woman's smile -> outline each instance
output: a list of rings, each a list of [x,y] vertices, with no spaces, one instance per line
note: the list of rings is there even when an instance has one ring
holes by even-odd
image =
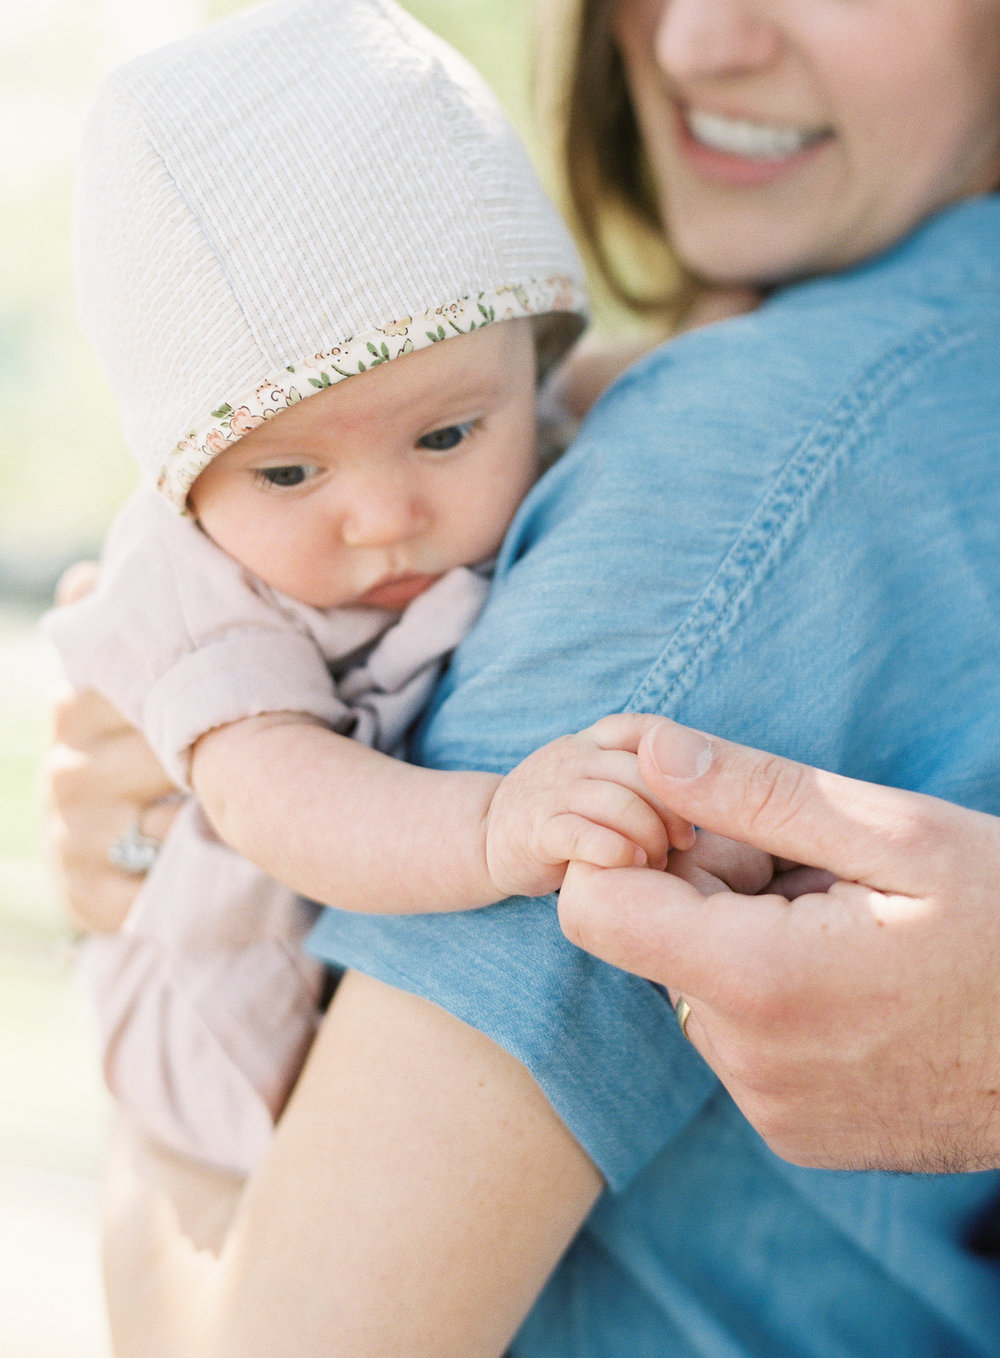
[[[877,254],[943,206],[996,188],[1000,174],[1000,8],[993,0],[867,0],[864,4],[833,0],[618,0],[614,28],[663,223],[680,260],[707,281],[759,286],[841,269]]]
[[[796,172],[802,164],[830,141],[832,134],[827,127],[804,128],[724,114],[702,107],[680,104],[677,111],[679,145],[693,173],[711,182],[739,187],[769,184]]]
[[[748,159],[781,160],[795,155],[828,135],[826,129],[802,130],[793,127],[756,121],[743,117],[730,116],[691,106],[682,111],[682,116],[693,138],[704,146]]]

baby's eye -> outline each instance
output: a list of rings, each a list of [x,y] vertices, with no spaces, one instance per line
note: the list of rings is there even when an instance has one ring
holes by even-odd
[[[433,452],[444,452],[452,450],[465,440],[472,431],[476,422],[471,420],[464,422],[446,426],[423,435],[417,441],[418,446]]]
[[[304,464],[283,464],[274,466],[254,469],[254,478],[266,488],[281,489],[299,487],[318,473],[318,468]]]

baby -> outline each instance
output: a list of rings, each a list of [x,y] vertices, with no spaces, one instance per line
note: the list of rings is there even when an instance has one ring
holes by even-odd
[[[458,56],[388,0],[279,0],[129,65],[111,78],[89,123],[78,213],[81,310],[121,403],[128,438],[147,476],[110,533],[97,592],[48,621],[74,683],[98,688],[141,728],[188,797],[120,935],[93,941],[89,952],[109,1086],[139,1122],[178,1150],[242,1172],[258,1158],[315,1031],[324,976],[299,946],[314,914],[299,897],[353,911],[453,911],[557,889],[571,858],[607,867],[660,862],[693,832],[650,806],[635,764],[639,719],[618,715],[542,748],[507,775],[414,768],[397,757],[446,657],[474,621],[486,597],[488,565],[539,469],[535,397],[539,373],[565,352],[585,324],[578,259],[494,98]]]

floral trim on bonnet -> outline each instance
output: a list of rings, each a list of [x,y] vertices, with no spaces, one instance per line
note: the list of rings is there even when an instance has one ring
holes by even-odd
[[[349,337],[340,344],[289,366],[263,380],[253,390],[221,400],[206,418],[174,446],[163,461],[157,487],[180,512],[187,513],[187,496],[196,478],[221,452],[277,413],[334,384],[390,360],[458,334],[464,334],[498,321],[558,313],[578,314],[582,322],[587,313],[586,300],[577,282],[569,276],[559,276],[479,293],[427,311],[417,317],[406,317],[358,336]]]

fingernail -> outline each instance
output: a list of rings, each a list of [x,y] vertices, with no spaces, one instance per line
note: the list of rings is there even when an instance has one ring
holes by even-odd
[[[702,776],[710,767],[712,760],[712,744],[709,738],[701,732],[671,722],[654,729],[649,738],[648,749],[653,764],[661,775],[679,781],[691,781]]]

